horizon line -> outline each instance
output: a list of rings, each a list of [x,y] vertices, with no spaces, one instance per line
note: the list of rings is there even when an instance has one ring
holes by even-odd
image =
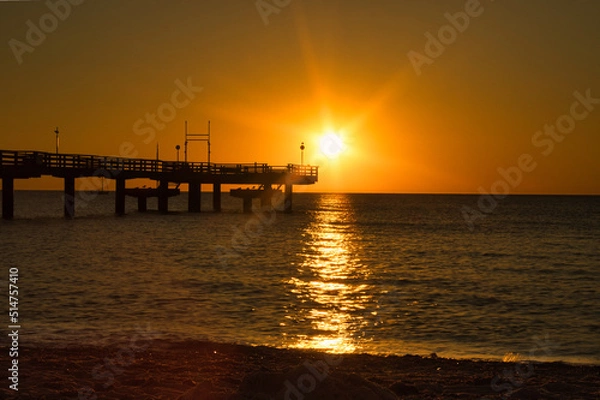
[[[494,195],[490,193],[484,194],[476,192],[376,192],[336,191],[321,192],[319,191],[299,191],[294,194],[342,194],[365,195],[429,195],[452,196],[469,196]],[[600,192],[598,193],[512,193],[502,196],[506,197],[513,196],[600,196]],[[41,188],[39,189],[15,189],[14,192],[34,192],[38,191],[57,192],[63,192],[63,189],[47,189]],[[76,192],[87,192],[92,193],[95,191],[81,190],[76,190]],[[113,190],[104,190],[107,192],[112,193],[116,192]],[[213,193],[210,191],[204,191],[201,193]],[[181,193],[186,193],[188,192],[182,189]],[[2,192],[1,187],[0,192]]]

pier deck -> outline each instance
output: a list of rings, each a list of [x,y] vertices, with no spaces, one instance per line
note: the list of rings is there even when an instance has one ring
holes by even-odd
[[[0,177],[2,181],[2,214],[4,219],[12,219],[14,214],[14,180],[50,176],[64,179],[65,199],[65,216],[71,219],[74,215],[75,187],[75,178],[96,177],[116,180],[116,196],[115,212],[119,215],[125,214],[126,181],[130,179],[149,179],[159,182],[159,211],[168,212],[169,183],[188,184],[189,212],[200,212],[200,189],[202,184],[213,184],[213,209],[220,212],[221,192],[221,184],[242,185],[261,185],[268,194],[273,185],[285,186],[285,198],[284,211],[291,212],[293,185],[310,185],[318,182],[318,167],[289,164],[285,166],[273,166],[263,163],[249,163],[232,164],[183,162],[77,154],[61,154],[36,151],[22,151],[0,150]]]

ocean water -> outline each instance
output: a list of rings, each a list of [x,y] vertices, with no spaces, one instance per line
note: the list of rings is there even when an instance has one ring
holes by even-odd
[[[477,207],[478,196],[457,195],[295,194],[293,214],[265,213],[242,214],[240,200],[223,195],[223,213],[211,213],[211,193],[203,193],[203,214],[187,214],[186,195],[170,200],[171,214],[137,213],[135,200],[128,199],[126,217],[114,217],[114,195],[97,196],[79,192],[75,220],[63,220],[61,192],[16,192],[15,221],[0,221],[0,243],[3,293],[7,289],[9,268],[19,269],[19,320],[22,345],[41,343],[64,347],[74,343],[107,344],[124,341],[142,330],[166,340],[197,339],[260,345],[381,354],[431,354],[459,358],[555,360],[600,364],[600,197],[570,196],[512,196],[500,201],[495,210],[470,230],[461,213],[462,206]]]

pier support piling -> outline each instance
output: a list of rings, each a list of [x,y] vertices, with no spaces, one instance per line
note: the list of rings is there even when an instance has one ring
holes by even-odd
[[[285,213],[291,213],[292,211],[292,204],[293,188],[293,184],[289,183],[285,185],[285,187],[284,206],[283,211]]]
[[[75,177],[71,176],[64,177],[64,214],[65,218],[70,219],[74,218],[75,214]]]
[[[191,213],[197,213],[201,212],[201,183],[190,182],[188,186],[188,211]]]
[[[147,197],[141,196],[140,196],[137,198],[138,202],[138,212],[142,213],[147,211]]]
[[[247,196],[243,198],[243,212],[246,213],[251,213],[252,211],[252,197],[248,196]]]
[[[121,216],[125,215],[125,194],[126,180],[121,178],[116,178],[115,205],[115,211],[116,215]]]
[[[168,181],[164,180],[161,180],[159,185],[158,196],[158,204],[159,212],[164,214],[168,213],[168,198],[169,200],[168,193]]]
[[[213,186],[213,209],[216,213],[221,211],[221,184],[219,183],[214,183]]]
[[[6,220],[12,220],[14,217],[14,177],[3,177],[2,182],[2,218]]]
[[[261,200],[261,209],[265,210],[270,208],[272,206],[272,202],[273,192],[271,185],[270,184],[264,186],[264,192],[262,193]]]

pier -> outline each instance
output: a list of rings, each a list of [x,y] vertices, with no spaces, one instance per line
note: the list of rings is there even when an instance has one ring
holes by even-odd
[[[75,154],[63,154],[34,151],[22,151],[0,150],[0,177],[2,181],[2,218],[8,220],[14,218],[14,180],[19,179],[28,179],[49,176],[64,179],[64,216],[72,219],[75,215],[75,180],[79,178],[94,177],[115,180],[115,214],[125,215],[125,196],[130,195],[138,198],[138,210],[142,212],[146,210],[147,197],[158,197],[159,212],[168,213],[168,198],[179,193],[179,185],[188,184],[188,211],[196,213],[201,211],[201,184],[212,185],[213,210],[217,212],[221,211],[221,199],[222,185],[255,185],[260,189],[237,189],[231,191],[231,195],[244,199],[244,211],[248,211],[253,198],[260,198],[263,206],[270,204],[273,194],[280,192],[279,188],[284,187],[284,198],[283,211],[287,213],[292,211],[293,185],[312,185],[318,181],[318,167],[290,164],[283,166],[273,166],[263,163],[239,164],[199,163]],[[149,179],[158,182],[157,189],[126,188],[127,179]],[[170,183],[177,185],[177,189],[169,188]]]
[[[243,199],[243,209],[244,213],[250,213],[252,210],[252,200],[257,198],[261,199],[261,207],[268,206],[271,202],[272,197],[274,192],[281,193],[281,190],[277,189],[274,190],[269,184],[268,186],[264,186],[257,189],[253,188],[248,188],[244,189],[240,188],[230,190],[230,194],[232,197],[239,198]]]

